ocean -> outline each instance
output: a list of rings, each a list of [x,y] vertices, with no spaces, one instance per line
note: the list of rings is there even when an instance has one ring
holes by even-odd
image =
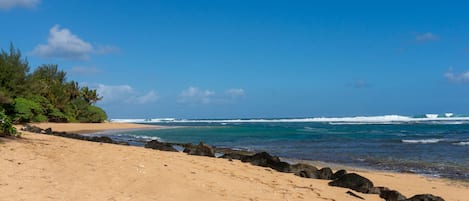
[[[168,129],[149,130],[112,131],[97,134],[109,136],[113,139],[127,141],[132,145],[143,146],[146,141],[157,139],[161,141],[183,143],[197,143],[201,141],[217,147],[223,147],[255,151],[266,151],[287,160],[311,160],[357,167],[403,172],[411,172],[424,175],[469,181],[469,117],[463,117],[427,115],[422,117],[390,116],[330,118],[270,119],[185,120],[181,119],[120,119],[112,121],[131,122],[169,126],[173,127]]]

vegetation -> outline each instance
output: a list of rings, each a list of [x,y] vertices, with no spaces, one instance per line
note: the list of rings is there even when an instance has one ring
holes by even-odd
[[[0,136],[16,136],[17,134],[16,128],[14,127],[13,126],[10,119],[5,115],[3,111],[0,110]]]
[[[29,72],[30,70],[29,64],[26,59],[22,58],[21,52],[10,45],[9,53],[1,49],[0,60],[0,116],[2,132],[6,133],[6,122],[20,123],[31,122],[42,122],[46,121],[53,122],[102,122],[107,119],[106,113],[101,108],[94,106],[101,98],[95,89],[91,89],[86,86],[80,87],[76,81],[67,81],[66,73],[58,68],[58,65],[52,64],[45,64],[35,68],[33,72]]]

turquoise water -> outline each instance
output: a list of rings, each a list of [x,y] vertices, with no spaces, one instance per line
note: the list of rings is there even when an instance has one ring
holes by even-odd
[[[197,143],[202,141],[215,146],[268,152],[285,158],[307,160],[316,160],[333,163],[386,170],[412,172],[469,181],[469,124],[459,122],[455,123],[427,122],[374,124],[313,122],[268,122],[254,123],[196,122],[161,122],[152,124],[171,126],[185,126],[179,128],[117,132],[105,134],[119,140],[125,140],[134,145],[141,146],[150,139],[157,139],[168,142],[189,143]]]

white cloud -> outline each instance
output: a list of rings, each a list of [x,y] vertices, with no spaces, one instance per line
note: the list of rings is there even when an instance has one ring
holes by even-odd
[[[199,88],[190,86],[188,89],[183,90],[180,94],[180,97],[179,102],[182,103],[198,103],[207,104],[212,102],[212,99],[215,94],[215,92],[207,90],[200,90]]]
[[[354,80],[346,85],[350,86],[348,87],[359,88],[366,88],[371,86],[368,82],[362,79],[356,79],[358,80]]]
[[[178,102],[182,103],[199,104],[222,103],[227,103],[232,102],[238,98],[243,97],[245,96],[245,92],[244,89],[238,88],[229,89],[224,91],[226,93],[223,93],[219,94],[213,91],[209,90],[202,90],[196,87],[191,86],[184,90],[180,93]]]
[[[228,96],[232,98],[236,98],[245,96],[245,92],[244,89],[238,88],[232,88],[234,89],[229,89],[224,92],[228,95]]]
[[[96,87],[98,94],[102,95],[104,100],[100,101],[104,104],[107,103],[117,103],[140,104],[145,104],[155,102],[158,100],[158,96],[156,92],[152,90],[143,95],[134,90],[131,86],[127,85],[108,85],[100,84]]]
[[[452,68],[451,66],[445,74],[444,72],[444,76],[448,81],[453,82],[469,82],[469,70],[465,72],[459,73],[454,73]]]
[[[34,8],[42,1],[40,0],[0,0],[0,9],[11,9],[17,7],[30,8]]]
[[[70,72],[71,74],[82,75],[95,75],[100,73],[101,72],[98,68],[94,67],[77,66],[72,68],[71,67]]]
[[[422,42],[428,41],[432,41],[439,40],[439,36],[436,35],[430,32],[426,32],[428,33],[417,34],[416,36],[416,40]]]
[[[49,35],[48,39],[47,44],[41,44],[36,46],[32,53],[34,55],[42,57],[52,57],[69,59],[80,60],[87,60],[91,54],[104,54],[118,51],[118,48],[113,46],[100,46],[96,48],[90,43],[82,39],[75,35],[68,29],[62,28],[58,25],[54,25],[49,31]]]

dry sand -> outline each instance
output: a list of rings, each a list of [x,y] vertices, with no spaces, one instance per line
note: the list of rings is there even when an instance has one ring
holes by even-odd
[[[171,201],[200,200],[231,200],[235,201],[246,200],[284,201],[289,200],[313,200],[346,201],[361,200],[346,194],[347,189],[327,186],[328,181],[302,178],[290,174],[276,172],[268,168],[258,167],[236,161],[187,155],[183,153],[165,152],[135,147],[105,144],[23,132],[23,139],[0,139],[0,201],[73,200],[99,200],[107,201],[136,200],[140,201],[151,200]],[[438,179],[429,179],[418,175],[368,171],[361,170],[359,173],[373,181],[376,186],[386,186],[399,191],[409,197],[414,194],[429,193],[441,196],[448,201],[469,201],[469,188],[461,183]],[[127,129],[138,128],[143,125],[105,123],[107,124],[45,124],[37,125],[43,128],[51,127],[55,130],[68,131],[94,131],[106,129]],[[368,200],[382,200],[379,196],[356,193]]]

